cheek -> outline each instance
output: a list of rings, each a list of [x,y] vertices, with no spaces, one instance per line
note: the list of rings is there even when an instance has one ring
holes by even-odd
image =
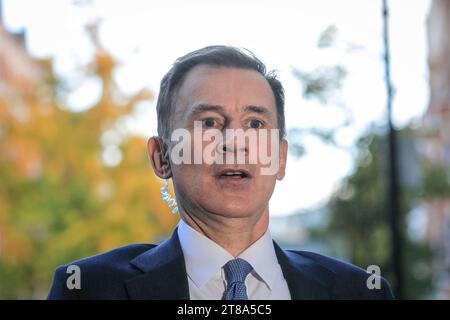
[[[207,176],[207,173],[201,165],[186,165],[176,165],[172,167],[173,178],[176,182],[177,188],[182,194],[186,194],[190,197],[197,197],[205,192],[205,181],[204,177]]]
[[[259,133],[257,137],[257,142],[248,147],[252,149],[250,153],[253,153],[257,155],[257,164],[265,166],[269,166],[275,161],[279,161],[280,143],[278,137],[269,130],[267,130],[263,133]]]
[[[258,197],[270,199],[271,196],[275,187],[276,181],[276,176],[274,175],[258,175],[255,179],[255,186],[254,191],[258,196]]]

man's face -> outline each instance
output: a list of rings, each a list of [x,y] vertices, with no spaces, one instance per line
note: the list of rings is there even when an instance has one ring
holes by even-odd
[[[257,72],[245,69],[212,67],[201,65],[194,68],[187,74],[178,91],[175,110],[172,119],[172,129],[184,128],[191,133],[192,154],[198,147],[204,152],[211,141],[195,141],[194,127],[200,123],[203,132],[212,129],[222,132],[225,146],[214,150],[214,157],[223,157],[223,164],[217,163],[208,164],[203,161],[199,164],[174,164],[171,158],[171,166],[176,196],[180,205],[195,215],[196,210],[227,217],[246,217],[262,213],[267,207],[277,178],[281,180],[284,176],[287,148],[287,141],[270,138],[270,129],[278,129],[276,104],[272,90],[266,79]],[[277,164],[277,170],[270,175],[261,174],[261,167],[268,167],[259,161],[249,164],[249,150],[258,152],[260,147],[259,140],[239,144],[236,139],[226,141],[224,132],[228,129],[241,129],[245,132],[267,129],[268,140],[265,144],[268,153]],[[237,153],[239,149],[246,156],[246,163],[230,164],[224,158],[230,153]],[[281,143],[275,155],[270,154],[271,145]]]

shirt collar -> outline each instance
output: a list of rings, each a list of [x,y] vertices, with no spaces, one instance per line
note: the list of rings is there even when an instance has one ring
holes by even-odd
[[[186,268],[188,275],[198,288],[207,283],[229,260],[235,259],[232,255],[222,247],[210,239],[200,233],[191,227],[181,219],[178,225],[178,235],[183,253],[185,258]],[[267,285],[271,289],[274,287],[275,273],[278,262],[269,229],[264,234],[264,235],[238,256],[250,263],[257,274]]]
[[[278,260],[275,251],[271,235],[269,229],[267,229],[263,236],[255,242],[243,252],[238,256],[251,264],[254,270],[262,280],[266,283],[270,290],[274,289],[275,281],[275,273],[277,269],[278,264]]]
[[[178,235],[183,253],[185,258],[186,268],[187,273],[197,287],[201,287],[213,277],[222,267],[228,261],[235,258],[223,248],[210,239],[200,233],[191,227],[182,220],[179,221],[178,228]]]

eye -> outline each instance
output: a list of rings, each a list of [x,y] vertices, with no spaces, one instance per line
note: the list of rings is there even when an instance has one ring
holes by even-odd
[[[263,123],[261,121],[254,119],[248,122],[250,128],[257,129],[261,128],[263,125]]]
[[[204,126],[210,128],[215,127],[217,123],[218,122],[214,119],[212,118],[208,118],[203,120],[202,121]]]

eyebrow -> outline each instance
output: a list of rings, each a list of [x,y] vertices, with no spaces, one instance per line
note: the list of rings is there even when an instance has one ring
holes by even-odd
[[[257,113],[259,114],[268,116],[272,114],[272,111],[271,111],[267,108],[263,106],[259,106],[249,105],[244,107],[244,112],[247,113]]]
[[[191,110],[190,115],[193,116],[206,112],[211,111],[219,113],[223,115],[225,115],[225,107],[218,105],[202,104],[198,104]],[[255,113],[268,116],[272,114],[272,110],[271,112],[267,107],[261,106],[249,105],[244,107],[244,113]]]
[[[217,112],[223,114],[225,114],[225,109],[223,106],[217,105],[202,104],[198,104],[191,110],[190,115],[191,117],[202,113],[204,112],[211,111]]]

